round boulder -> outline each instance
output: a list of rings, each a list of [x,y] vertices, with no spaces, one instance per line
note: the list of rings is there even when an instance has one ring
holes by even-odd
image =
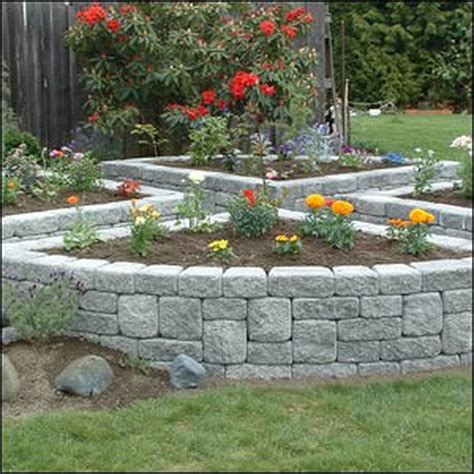
[[[202,365],[189,356],[182,354],[176,357],[171,367],[170,380],[173,387],[177,389],[185,389],[196,388],[200,386],[204,378],[206,371]]]
[[[15,398],[18,393],[20,388],[20,384],[17,372],[14,366],[6,354],[2,354],[2,402],[7,401],[11,401]]]
[[[89,355],[77,359],[70,363],[55,379],[55,385],[57,389],[63,392],[86,397],[99,395],[107,389],[112,382],[114,375],[112,368],[104,358],[93,355]]]

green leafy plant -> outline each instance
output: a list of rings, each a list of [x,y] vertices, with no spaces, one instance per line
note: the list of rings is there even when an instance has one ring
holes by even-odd
[[[139,208],[134,201],[132,204],[130,212],[132,221],[131,232],[131,249],[135,254],[143,257],[147,255],[152,242],[166,236],[166,230],[158,221],[161,215],[152,204],[145,204]]]
[[[284,235],[278,235],[275,240],[274,252],[280,255],[296,255],[300,254],[303,248],[303,245],[299,236],[297,235],[290,236]]]
[[[439,167],[439,159],[433,150],[429,150],[422,157],[423,150],[418,147],[415,151],[420,155],[415,166],[415,176],[414,195],[417,196],[424,193],[430,193],[432,190],[432,185],[433,181],[437,175]]]
[[[147,376],[151,375],[151,368],[150,363],[146,360],[140,357],[125,353],[121,357],[119,361],[119,365],[124,368],[130,368],[138,371]]]
[[[2,176],[2,204],[13,205],[17,204],[19,195],[21,192],[21,181],[17,178],[7,178],[6,176]]]
[[[28,150],[26,144],[22,144],[14,149],[4,157],[2,164],[2,170],[5,176],[19,180],[22,184],[23,189],[28,192],[32,190],[37,181],[40,169],[38,162],[38,157],[33,155],[28,154]]]
[[[45,339],[58,334],[65,330],[73,320],[78,309],[77,294],[71,287],[71,280],[59,273],[54,275],[52,283],[46,286],[34,284],[26,291],[20,291],[10,284],[3,285],[3,298],[7,307],[11,323],[25,339]],[[83,291],[81,285],[77,285],[75,290]]]
[[[339,156],[339,162],[340,166],[350,168],[359,168],[363,167],[363,162],[361,158],[358,154],[354,153],[344,153]]]
[[[66,251],[71,251],[75,249],[82,249],[90,246],[99,241],[100,239],[97,232],[88,221],[84,218],[81,207],[79,205],[80,200],[78,196],[73,195],[68,197],[67,202],[71,205],[76,207],[77,215],[76,219],[73,224],[72,228],[64,234],[63,239],[64,247]]]
[[[388,224],[387,235],[390,239],[398,242],[403,253],[410,254],[417,256],[426,253],[434,247],[429,240],[431,234],[431,230],[429,224],[433,223],[435,219],[433,215],[419,208],[412,210],[409,215],[409,220],[398,219],[389,219]]]
[[[353,205],[347,201],[339,200],[329,200],[318,194],[308,195],[305,201],[310,210],[303,223],[300,227],[300,232],[305,236],[310,236],[323,239],[332,247],[342,249],[348,249],[353,248],[355,236],[355,228],[350,216],[354,211]]]
[[[459,174],[461,181],[461,190],[464,196],[469,199],[472,199],[472,186],[473,164],[473,160],[471,155],[467,155],[462,158],[461,165],[459,172]]]
[[[261,236],[267,233],[275,226],[278,221],[278,210],[274,203],[272,202],[261,192],[256,193],[250,189],[246,189],[239,195],[234,197],[228,204],[227,209],[230,215],[229,220],[238,233],[246,237],[256,237]]]
[[[41,177],[36,183],[31,191],[33,195],[42,201],[46,202],[50,202],[60,194],[64,189],[64,185],[63,180],[57,179],[56,175],[52,174]]]
[[[189,150],[192,165],[206,165],[220,153],[227,151],[230,145],[230,136],[227,127],[227,122],[225,118],[221,117],[213,117],[207,116],[198,121],[192,128],[190,134],[190,146]]]
[[[187,227],[190,232],[204,232],[209,233],[218,230],[221,226],[216,223],[212,223],[209,218],[209,214],[204,208],[204,192],[203,183],[205,179],[205,175],[198,171],[194,171],[189,174],[188,178],[189,184],[184,193],[182,201],[176,206],[177,222],[178,225],[184,221]]]
[[[233,249],[229,244],[229,241],[224,239],[220,240],[216,240],[209,243],[208,247],[210,251],[209,256],[210,258],[217,259],[221,261],[227,261],[235,255]]]
[[[139,138],[138,143],[142,145],[151,146],[152,149],[155,156],[159,156],[159,150],[161,145],[167,142],[167,140],[161,137],[159,130],[152,124],[135,124],[133,129],[131,133],[132,136],[136,136]]]

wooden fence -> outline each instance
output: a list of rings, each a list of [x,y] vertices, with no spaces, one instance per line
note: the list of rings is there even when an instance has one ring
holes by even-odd
[[[80,68],[73,53],[64,46],[64,34],[70,26],[74,24],[76,12],[91,2],[2,2],[2,57],[9,69],[12,104],[22,127],[40,138],[44,145],[55,146],[63,143],[72,129],[85,119],[81,108],[86,96],[79,83]],[[324,2],[292,2],[304,6],[315,15],[316,23],[315,33],[306,38],[306,43],[317,48],[320,54],[320,62],[316,74],[319,90],[324,92],[325,59],[324,44],[324,27],[325,7]],[[316,116],[321,116],[324,102],[324,93],[322,93]]]

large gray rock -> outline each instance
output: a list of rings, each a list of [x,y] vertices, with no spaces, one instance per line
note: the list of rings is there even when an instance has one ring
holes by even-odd
[[[2,401],[11,401],[15,398],[18,393],[20,388],[20,384],[19,380],[18,375],[14,366],[6,354],[2,354]]]
[[[55,379],[55,385],[58,390],[69,393],[86,397],[99,395],[107,389],[112,382],[114,375],[113,371],[106,359],[92,355],[79,358],[70,363]]]
[[[192,358],[184,354],[180,354],[173,362],[171,369],[170,380],[173,387],[177,389],[187,389],[199,387],[203,381],[206,371],[203,366]]]

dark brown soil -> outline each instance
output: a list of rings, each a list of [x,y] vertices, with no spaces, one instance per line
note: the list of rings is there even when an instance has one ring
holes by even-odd
[[[390,163],[377,163],[363,164],[359,167],[344,167],[338,162],[324,163],[320,165],[319,171],[308,172],[301,163],[291,160],[280,160],[267,163],[266,170],[272,169],[278,172],[278,177],[273,181],[282,181],[294,179],[306,178],[333,175],[379,169],[390,168],[396,166]],[[243,176],[262,177],[259,173],[243,170],[238,170],[231,173],[227,171],[221,161],[214,161],[206,166],[198,166],[192,165],[188,162],[178,162],[155,161],[156,164],[170,167],[222,172]]]
[[[59,194],[50,202],[44,202],[32,195],[28,194],[20,194],[17,205],[2,205],[2,217],[10,215],[59,209],[70,207],[66,200],[72,194],[79,196],[81,205],[105,204],[106,203],[117,202],[131,199],[122,196],[111,190],[103,189],[85,193],[65,192]],[[144,197],[141,195],[138,197]]]
[[[304,249],[300,255],[292,256],[278,256],[273,251],[275,237],[280,234],[292,235],[298,233],[298,223],[285,221],[279,223],[267,236],[256,238],[237,237],[229,224],[221,230],[212,234],[193,234],[183,231],[173,234],[169,238],[153,243],[148,255],[144,258],[138,257],[130,251],[130,238],[98,243],[86,249],[72,251],[67,254],[81,258],[91,258],[106,259],[110,261],[127,261],[144,263],[148,265],[157,264],[171,264],[184,266],[205,265],[217,265],[225,267],[236,266],[259,266],[268,270],[276,266],[323,266],[330,267],[340,265],[372,265],[386,263],[407,263],[418,261],[468,256],[468,253],[462,254],[440,249],[435,249],[419,258],[400,253],[397,244],[381,237],[372,236],[357,232],[355,248],[351,250],[340,250],[332,248],[323,241],[311,238],[303,238]],[[207,246],[210,241],[227,238],[234,250],[235,256],[226,262],[217,261],[209,258]],[[48,252],[54,254],[66,254],[64,249],[53,249]]]
[[[2,418],[23,417],[55,409],[118,409],[136,401],[159,397],[170,390],[167,372],[151,369],[148,376],[136,369],[120,366],[122,353],[99,346],[82,339],[62,338],[56,338],[41,344],[37,343],[19,342],[3,347],[2,352],[7,354],[18,372],[21,386],[19,396],[16,400],[8,403],[2,403]],[[75,359],[87,355],[95,355],[103,357],[110,363],[115,375],[114,380],[109,388],[99,396],[90,398],[68,395],[58,391],[54,387],[54,378],[71,362]]]
[[[417,196],[409,196],[413,199],[436,203],[446,204],[463,207],[472,208],[472,199],[467,198],[460,192],[452,190],[448,190],[446,191],[439,191],[429,194],[424,194]]]

